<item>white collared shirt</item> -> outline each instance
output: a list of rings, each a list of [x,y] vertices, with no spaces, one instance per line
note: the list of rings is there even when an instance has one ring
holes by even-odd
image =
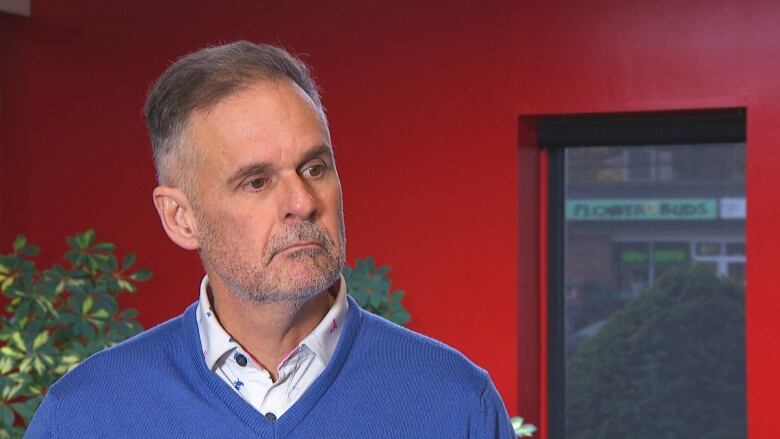
[[[218,375],[251,405],[263,415],[271,414],[278,418],[292,406],[325,369],[334,352],[342,330],[349,306],[346,296],[346,283],[342,275],[334,303],[323,319],[281,362],[277,367],[279,379],[274,383],[269,372],[253,360],[250,354],[227,333],[213,313],[208,293],[208,276],[204,276],[201,284],[199,301],[196,312],[198,328],[205,361],[207,366]]]

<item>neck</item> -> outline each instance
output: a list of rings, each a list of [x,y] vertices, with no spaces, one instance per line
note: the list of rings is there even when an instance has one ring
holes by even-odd
[[[271,374],[273,381],[278,380],[278,366],[291,351],[321,322],[333,303],[333,298],[326,289],[306,302],[285,301],[269,302],[250,302],[237,296],[216,278],[209,277],[209,286],[213,294],[213,310],[223,328],[252,356],[254,361],[263,367]]]

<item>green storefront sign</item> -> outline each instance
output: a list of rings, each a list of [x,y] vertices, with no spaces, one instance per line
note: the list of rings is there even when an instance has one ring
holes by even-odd
[[[653,250],[653,261],[660,264],[667,263],[685,263],[687,256],[687,252],[680,250]],[[648,254],[646,251],[636,250],[626,250],[621,253],[621,262],[630,264],[645,263],[648,261]]]
[[[575,200],[566,202],[566,220],[572,221],[589,220],[621,220],[625,221],[660,220],[711,220],[717,218],[717,199],[601,199],[599,200]]]

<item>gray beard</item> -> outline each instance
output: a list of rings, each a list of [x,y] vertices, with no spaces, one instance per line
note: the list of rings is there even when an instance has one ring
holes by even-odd
[[[341,244],[340,251],[336,251],[336,243],[325,230],[311,223],[297,223],[292,225],[286,233],[271,237],[257,265],[238,256],[231,249],[235,247],[227,242],[216,227],[207,218],[198,218],[202,228],[200,256],[205,265],[213,270],[233,293],[237,298],[250,304],[276,303],[289,305],[293,309],[297,309],[334,284],[339,278],[345,262],[345,243],[343,223],[340,232]],[[284,273],[269,271],[269,267],[277,257],[298,261],[308,258],[314,262],[319,256],[324,262],[324,266],[318,266],[306,274],[307,279],[282,279],[278,277]],[[321,248],[302,248],[288,253],[278,253],[296,241],[313,241],[318,243]]]
[[[222,278],[240,300],[252,303],[286,303],[292,306],[297,304],[299,307],[330,287],[339,279],[344,262],[340,263],[328,264],[325,271],[321,271],[315,275],[313,280],[305,285],[301,285],[292,290],[285,290],[265,288],[265,289],[256,288],[259,284],[268,283],[256,278],[254,285],[243,285],[228,277]],[[321,250],[305,248],[283,256],[289,259],[295,259],[314,258],[323,252]]]

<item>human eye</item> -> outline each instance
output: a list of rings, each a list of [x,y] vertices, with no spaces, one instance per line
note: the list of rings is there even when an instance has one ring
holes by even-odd
[[[255,176],[247,179],[242,184],[242,188],[249,191],[255,192],[263,190],[269,183],[269,179],[264,177]]]
[[[317,161],[307,165],[302,169],[301,173],[304,177],[311,178],[315,179],[321,177],[325,173],[327,169],[327,165],[321,161]]]

